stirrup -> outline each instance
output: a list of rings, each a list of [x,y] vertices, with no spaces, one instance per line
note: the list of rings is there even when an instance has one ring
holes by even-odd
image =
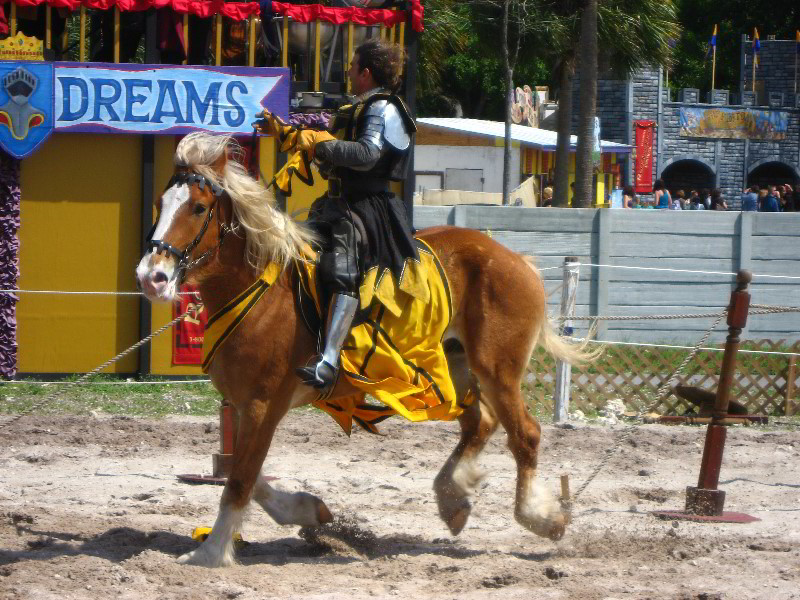
[[[326,390],[335,384],[338,374],[338,368],[331,365],[320,356],[318,356],[316,364],[296,368],[295,371],[300,378],[302,383],[320,390]]]

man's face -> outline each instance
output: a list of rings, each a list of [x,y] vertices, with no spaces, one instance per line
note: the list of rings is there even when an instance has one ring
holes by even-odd
[[[360,69],[360,56],[356,53],[353,57],[348,71],[348,75],[353,93],[359,95],[367,91],[373,87],[372,77],[369,69]]]

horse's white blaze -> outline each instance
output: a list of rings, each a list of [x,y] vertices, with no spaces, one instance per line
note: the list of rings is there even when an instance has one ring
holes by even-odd
[[[153,234],[153,239],[158,240],[162,239],[169,229],[178,211],[182,205],[189,201],[190,191],[188,183],[174,185],[164,192],[162,199],[161,214]],[[170,254],[159,266],[165,273],[169,281],[163,292],[159,295],[162,299],[171,300],[177,292],[177,283],[173,277],[176,264],[175,257]],[[151,274],[152,270],[155,265],[153,260],[156,256],[152,250],[143,256],[136,270],[137,277],[142,281],[147,279]]]
[[[241,527],[243,516],[243,511],[221,502],[220,510],[211,533],[206,540],[200,547],[193,551],[183,555],[178,559],[178,563],[210,567],[231,566],[235,561],[233,542],[233,536]]]

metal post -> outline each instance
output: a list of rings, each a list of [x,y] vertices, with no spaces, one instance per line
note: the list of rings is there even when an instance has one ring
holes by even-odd
[[[580,264],[577,257],[572,256],[564,258],[562,292],[560,312],[562,320],[559,334],[569,337],[573,332],[572,322],[568,317],[574,316],[580,269]],[[556,375],[554,395],[554,409],[553,418],[554,422],[568,422],[568,414],[570,394],[571,364],[559,360],[556,364]]]
[[[747,290],[753,274],[746,270],[740,270],[737,275],[737,286],[731,295],[727,320],[729,331],[726,342],[721,371],[711,422],[708,427],[697,487],[687,487],[686,496],[686,511],[694,514],[714,516],[722,515],[724,506],[725,492],[717,489],[722,462],[727,428],[722,424],[727,416],[731,389],[736,367],[736,356],[740,342],[739,335],[746,324],[750,300],[750,295]]]

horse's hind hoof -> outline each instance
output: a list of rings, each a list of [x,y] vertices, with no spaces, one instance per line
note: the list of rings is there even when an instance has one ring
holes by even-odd
[[[452,535],[457,535],[462,531],[466,524],[471,511],[471,507],[468,502],[465,507],[459,508],[447,522],[448,527]]]
[[[317,514],[318,524],[323,525],[329,523],[333,521],[333,515],[325,504],[325,503],[320,500],[317,506]]]

